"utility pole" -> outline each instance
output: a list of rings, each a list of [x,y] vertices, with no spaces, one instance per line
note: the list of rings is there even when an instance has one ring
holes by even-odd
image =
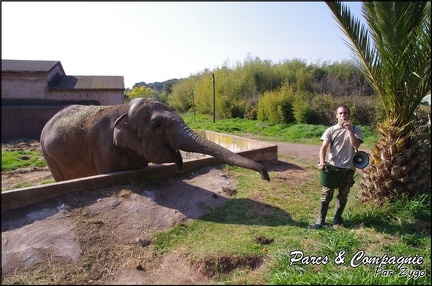
[[[213,84],[213,123],[215,123],[215,83],[214,74],[213,72],[211,79],[211,80]]]
[[[193,109],[194,117],[196,115],[195,110],[194,95],[193,88],[191,92],[192,92],[192,101]]]

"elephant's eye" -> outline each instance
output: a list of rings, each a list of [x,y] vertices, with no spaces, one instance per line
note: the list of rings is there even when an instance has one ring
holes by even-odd
[[[162,127],[163,125],[163,118],[161,117],[155,117],[157,118],[153,118],[152,121],[152,128],[157,129]]]

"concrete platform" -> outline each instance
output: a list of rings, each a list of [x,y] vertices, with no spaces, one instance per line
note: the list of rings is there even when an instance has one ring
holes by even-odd
[[[64,194],[114,185],[127,183],[145,178],[165,176],[173,174],[180,173],[174,163],[169,164],[151,165],[143,169],[125,171],[93,176],[48,184],[11,190],[2,192],[2,213],[7,211],[24,207],[36,203],[57,197]],[[197,134],[226,148],[242,156],[256,161],[277,160],[278,156],[277,146],[269,144],[259,141],[238,136],[210,131],[196,131]],[[222,163],[224,162],[212,156],[196,153],[182,152],[183,158],[183,171],[187,171],[209,165]]]

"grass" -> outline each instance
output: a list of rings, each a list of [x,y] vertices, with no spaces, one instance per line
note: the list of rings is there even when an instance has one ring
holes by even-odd
[[[43,156],[42,152],[38,151],[30,150],[12,150],[10,151],[2,150],[2,171],[11,171],[16,170],[22,168],[45,167],[47,166],[46,162]],[[13,186],[13,189],[15,189],[33,186],[35,184],[25,181],[20,183]],[[49,180],[45,180],[39,183],[41,184],[54,183],[54,178]],[[9,189],[2,189],[3,192]]]
[[[221,119],[217,120],[213,124],[211,117],[204,115],[183,114],[182,116],[187,125],[193,129],[199,129],[240,135],[245,134],[253,134],[260,137],[263,140],[287,142],[300,143],[306,144],[321,145],[321,141],[320,138],[328,126],[320,125],[298,124],[276,124],[276,125],[265,122],[249,120],[239,118],[229,119]],[[364,143],[362,146],[369,149],[377,140],[377,135],[370,126],[359,126],[362,130],[364,138]]]
[[[229,167],[230,171],[238,180],[237,196],[233,197],[223,206],[189,224],[180,224],[167,231],[158,234],[153,246],[156,253],[161,254],[171,251],[181,251],[187,255],[191,261],[213,261],[212,269],[219,275],[220,283],[229,284],[270,284],[274,285],[315,284],[347,285],[351,284],[372,285],[419,285],[430,284],[430,255],[431,251],[430,228],[419,231],[414,227],[418,221],[430,221],[430,197],[422,196],[412,200],[401,201],[394,204],[376,205],[372,203],[360,203],[356,198],[358,191],[358,181],[353,187],[345,215],[348,224],[344,227],[316,230],[309,227],[316,217],[318,210],[320,190],[317,176],[313,176],[297,187],[298,191],[294,192],[292,187],[285,186],[273,178],[270,183],[256,181],[254,172],[235,167]],[[265,262],[258,274],[250,269],[220,262],[227,256],[235,263],[242,257],[260,259]],[[386,255],[396,260],[419,257],[424,259],[421,264],[405,263],[399,270],[394,263],[383,264],[381,268],[369,259],[383,259]],[[273,242],[265,246],[256,242],[256,237],[267,237]],[[360,256],[368,261],[351,265],[354,258]],[[329,211],[331,217],[334,204]],[[404,276],[411,272],[412,277]]]
[[[2,151],[2,171],[6,171],[15,170],[20,168],[35,167],[45,167],[46,163],[41,152],[39,151],[31,151],[16,150],[12,151]]]
[[[350,193],[349,202],[344,215],[347,222],[347,228],[328,228],[320,230],[310,229],[310,225],[316,218],[318,211],[320,190],[318,172],[298,185],[290,186],[273,178],[271,182],[255,181],[253,172],[238,167],[228,166],[229,171],[237,178],[238,184],[237,194],[223,206],[187,225],[181,224],[167,231],[159,233],[154,243],[154,251],[158,254],[181,249],[192,261],[207,260],[214,261],[212,267],[219,274],[220,284],[278,284],[282,285],[305,284],[321,284],[344,285],[350,284],[377,285],[391,284],[396,285],[416,285],[431,284],[431,270],[430,256],[431,250],[430,227],[419,230],[413,226],[422,222],[429,222],[431,217],[430,206],[430,197],[425,196],[392,204],[378,205],[371,203],[361,203],[357,198],[359,187],[358,178]],[[213,124],[208,117],[186,115],[183,120],[193,129],[202,129],[241,135],[245,133],[255,134],[264,140],[282,141],[313,144],[320,144],[320,137],[327,126],[297,125],[276,125],[239,119],[219,120]],[[232,271],[224,271],[229,267],[220,262],[222,257],[259,257],[265,262],[260,271],[252,271],[246,267],[239,267]],[[351,265],[351,260],[363,254],[364,259],[382,259],[387,255],[396,259],[421,257],[425,260],[419,264],[404,264],[399,268],[393,264],[387,264],[380,267],[370,261],[359,265]],[[362,126],[365,147],[371,147],[377,139],[377,135],[368,127]],[[273,242],[264,246],[256,242],[256,237],[267,237]],[[334,199],[330,205],[329,216],[331,217],[334,204]],[[302,165],[314,172],[313,166]]]
[[[430,196],[420,196],[410,200],[401,200],[392,204],[379,205],[372,203],[363,203],[358,200],[359,182],[358,176],[349,196],[349,200],[344,215],[347,227],[316,229],[310,228],[318,213],[320,191],[319,174],[313,166],[289,157],[290,163],[298,165],[311,174],[299,183],[292,183],[288,180],[277,179],[277,172],[270,172],[271,181],[256,180],[256,172],[238,167],[226,165],[225,170],[238,181],[237,192],[222,206],[187,224],[181,223],[168,230],[159,232],[150,246],[155,257],[174,251],[183,254],[192,262],[205,263],[207,272],[215,275],[216,283],[232,285],[246,284],[298,285],[302,284],[361,285],[431,285]],[[319,138],[324,130],[325,126],[294,126],[282,125],[272,126],[267,124],[238,119],[220,120],[213,124],[210,120],[192,116],[185,116],[185,121],[191,128],[238,134],[248,133],[263,136],[263,140],[269,140],[319,144]],[[67,283],[67,279],[59,280],[41,273],[27,278],[23,271],[22,276],[11,277],[1,283],[20,284]],[[80,269],[73,278],[77,284],[87,284],[92,276],[91,270]],[[123,249],[112,249],[106,254],[126,263],[128,254]],[[365,145],[372,144],[377,137],[367,128],[362,127],[365,137]],[[330,204],[328,217],[333,216],[334,200]],[[91,257],[84,254],[83,261],[92,265]],[[380,268],[377,262],[390,257]],[[406,260],[400,268],[393,262]],[[50,277],[54,279],[41,282],[40,277]],[[353,258],[361,256],[360,264]],[[59,278],[63,275],[60,269]],[[268,243],[260,243],[264,239]]]

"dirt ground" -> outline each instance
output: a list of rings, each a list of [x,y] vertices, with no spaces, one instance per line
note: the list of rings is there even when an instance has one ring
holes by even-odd
[[[156,232],[167,229],[180,223],[186,223],[201,216],[224,203],[236,190],[236,181],[220,166],[209,166],[177,176],[168,176],[162,180],[151,182],[134,182],[124,185],[75,194],[69,194],[24,208],[7,212],[2,214],[2,285],[6,277],[14,272],[41,264],[68,263],[72,266],[81,259],[83,252],[90,251],[92,245],[101,244],[112,245],[113,249],[121,247],[126,251],[141,246],[135,255],[137,259],[132,259],[113,273],[105,273],[102,278],[97,277],[97,284],[129,284],[212,284],[211,275],[200,270],[203,265],[192,265],[178,253],[169,253],[160,258],[152,256],[149,247]],[[291,158],[296,158],[307,164],[317,162],[319,146],[287,143],[270,142],[278,145],[279,160],[261,162],[271,171],[277,172],[276,179],[284,180],[294,185],[311,175],[311,171],[289,162]],[[33,168],[2,173],[2,190],[24,181],[37,184],[52,177],[47,168]],[[41,150],[38,141],[25,140],[2,144],[2,150],[15,148]],[[116,261],[104,261],[106,265]],[[90,280],[87,284],[95,284]]]

